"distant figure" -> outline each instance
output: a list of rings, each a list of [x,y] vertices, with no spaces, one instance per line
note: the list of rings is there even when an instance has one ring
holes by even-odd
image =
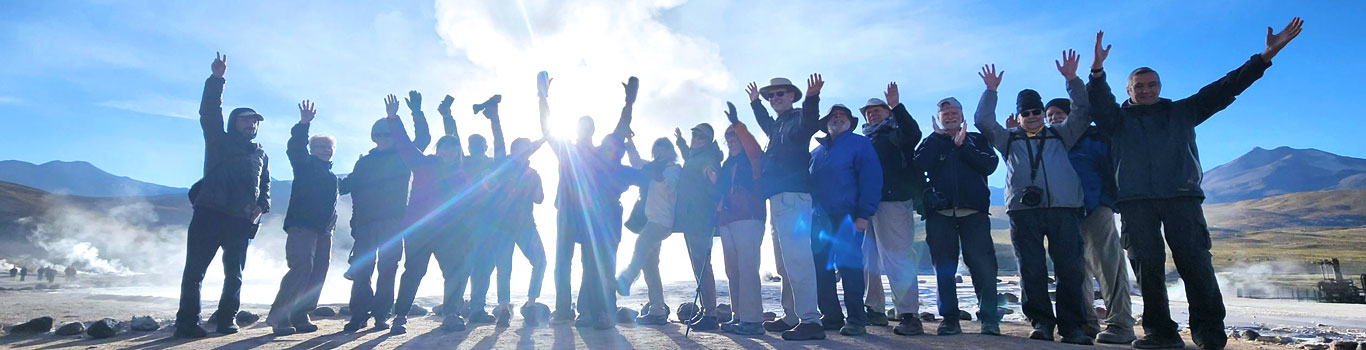
[[[77,272],[76,268],[73,267],[75,266],[68,266],[65,270],[65,274],[67,279],[70,280],[74,280],[76,276]]]
[[[20,271],[19,276],[20,274],[20,281],[25,281],[29,271],[27,267],[23,267]]]
[[[47,268],[46,271],[46,278],[49,283],[51,283],[55,282],[56,274],[56,270],[52,268]]]
[[[19,269],[16,267],[12,267],[9,271],[9,275],[11,279],[15,278],[18,274],[19,273]]]

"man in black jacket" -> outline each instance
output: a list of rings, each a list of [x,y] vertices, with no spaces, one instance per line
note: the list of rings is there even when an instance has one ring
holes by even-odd
[[[403,254],[403,238],[397,234],[403,229],[402,223],[407,207],[411,172],[395,150],[388,120],[381,118],[372,126],[371,137],[376,147],[357,161],[351,174],[340,181],[339,194],[352,194],[353,212],[351,221],[352,233],[355,243],[348,259],[350,267],[344,276],[353,281],[350,303],[352,318],[343,331],[354,332],[365,327],[371,315],[376,320],[375,329],[388,329],[387,320],[393,304],[398,264]],[[413,145],[421,152],[430,144],[431,136],[426,119],[420,108],[421,96],[412,90],[408,101],[414,124]],[[387,115],[396,115],[398,106],[385,104]],[[379,276],[372,290],[371,276],[377,269]]]
[[[316,114],[313,103],[306,100],[299,104],[300,120],[291,130],[291,136],[287,142],[287,154],[294,173],[294,180],[284,226],[287,236],[285,255],[289,270],[282,279],[281,285],[266,321],[272,326],[275,335],[314,332],[319,328],[310,322],[307,314],[316,308],[330,260],[332,233],[335,226],[338,178],[331,170],[331,161],[335,148],[335,138],[325,135],[308,136],[309,127]]]
[[[225,127],[221,108],[222,91],[225,83],[226,57],[219,55],[211,65],[212,76],[206,80],[200,110],[200,120],[205,143],[204,177],[192,187],[189,194],[194,210],[188,231],[186,261],[182,280],[179,310],[177,315],[175,336],[189,338],[203,337],[207,332],[198,325],[201,308],[200,291],[205,273],[219,247],[224,251],[222,262],[225,268],[224,285],[218,308],[211,318],[220,334],[237,333],[234,318],[240,306],[241,272],[245,263],[247,246],[258,230],[259,217],[270,210],[268,160],[260,145],[254,142],[258,125],[264,118],[250,108],[237,108],[230,113]]]
[[[1201,206],[1204,196],[1200,186],[1203,173],[1195,141],[1194,128],[1229,105],[1270,67],[1272,58],[1300,33],[1303,23],[1297,16],[1278,34],[1268,26],[1264,51],[1252,57],[1241,66],[1187,98],[1175,101],[1160,98],[1161,83],[1155,70],[1145,67],[1136,69],[1128,77],[1127,91],[1130,98],[1122,104],[1117,104],[1106,80],[1103,64],[1110,46],[1101,47],[1103,32],[1097,32],[1091,80],[1086,89],[1094,106],[1093,116],[1100,131],[1110,137],[1117,188],[1117,199],[1124,232],[1122,239],[1140,286],[1144,307],[1142,321],[1145,335],[1132,344],[1141,349],[1180,348],[1185,347],[1170,316],[1166,294],[1164,236],[1172,252],[1175,265],[1184,283],[1189,304],[1192,338],[1202,349],[1223,349],[1227,341],[1223,322],[1225,311],[1211,261],[1211,241]]]
[[[989,306],[981,308],[982,334],[1000,335],[999,318],[994,307],[997,298],[996,289],[997,264],[994,246],[990,233],[988,176],[996,170],[999,160],[986,137],[978,133],[967,132],[960,103],[952,97],[939,101],[938,119],[931,119],[935,132],[926,138],[917,149],[914,156],[915,163],[927,172],[929,188],[925,191],[926,239],[936,273],[939,299],[939,313],[944,319],[936,333],[940,335],[961,334],[955,279],[960,249],[971,274],[972,282],[980,305]]]

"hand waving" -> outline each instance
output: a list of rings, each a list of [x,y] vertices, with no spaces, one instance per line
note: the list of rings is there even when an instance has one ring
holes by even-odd
[[[421,111],[421,102],[422,98],[420,93],[415,90],[409,91],[409,97],[405,99],[405,104],[409,107],[412,112],[416,113]]]
[[[1011,113],[1006,120],[1005,127],[1007,129],[1011,129],[1016,128],[1020,126],[1019,120],[1016,114]]]
[[[814,73],[809,76],[808,82],[808,88],[806,96],[810,97],[814,96],[818,96],[824,84],[822,77],[819,73]]]
[[[1055,64],[1058,70],[1064,77],[1068,81],[1069,81],[1077,77],[1076,72],[1079,65],[1079,56],[1072,48],[1067,50],[1063,51],[1063,59],[1061,63],[1055,60]]]
[[[1091,68],[1094,70],[1103,68],[1103,63],[1107,58],[1112,45],[1106,45],[1102,48],[1103,31],[1097,31],[1093,54],[1093,63]]]
[[[637,77],[633,76],[628,79],[628,81],[621,84],[624,88],[626,96],[626,103],[634,103],[638,94],[639,82]]]
[[[226,68],[226,56],[216,52],[216,57],[211,66],[212,76],[220,78],[223,78]]]
[[[757,101],[760,97],[760,93],[756,83],[752,82],[747,85],[745,90],[751,102]]]
[[[1273,34],[1271,27],[1267,27],[1266,48],[1262,54],[1263,59],[1269,62],[1275,56],[1292,40],[1299,35],[1302,29],[1303,22],[1299,17],[1295,17],[1281,32]]]
[[[894,108],[900,104],[899,99],[899,92],[898,87],[896,82],[890,82],[887,87],[885,93],[885,101],[889,108]]]
[[[729,122],[732,124],[739,124],[740,122],[738,118],[737,110],[734,104],[728,101],[726,102],[728,109],[725,113]]]
[[[554,80],[548,76],[548,72],[542,71],[537,74],[538,97],[543,98],[548,97],[548,90],[551,83]]]
[[[996,91],[1000,84],[1005,71],[997,72],[993,63],[989,65],[984,65],[979,74],[986,86],[986,89],[990,91]]]
[[[396,96],[390,93],[384,100],[385,109],[388,117],[397,117],[397,113],[399,108],[398,100]]]
[[[315,118],[316,112],[314,105],[310,100],[304,100],[298,105],[300,113],[300,124],[308,124]]]

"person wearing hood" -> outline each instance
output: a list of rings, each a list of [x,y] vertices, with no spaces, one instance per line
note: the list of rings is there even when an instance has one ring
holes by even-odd
[[[1118,210],[1122,213],[1123,245],[1127,251],[1143,297],[1142,325],[1146,334],[1132,344],[1138,349],[1184,348],[1177,325],[1171,318],[1167,296],[1165,246],[1171,250],[1173,262],[1183,281],[1189,306],[1191,337],[1201,349],[1223,349],[1227,342],[1224,324],[1226,312],[1211,260],[1211,239],[1201,205],[1205,197],[1201,187],[1203,173],[1195,138],[1195,128],[1229,105],[1269,69],[1275,56],[1302,31],[1303,21],[1297,16],[1278,33],[1267,27],[1264,51],[1253,55],[1238,68],[1186,98],[1174,101],[1160,97],[1161,81],[1156,71],[1147,67],[1137,68],[1127,76],[1128,100],[1117,104],[1107,82],[1103,64],[1109,52],[1109,46],[1101,47],[1103,32],[1097,33],[1090,81],[1087,86],[1097,127],[1110,139],[1116,181]]]
[[[995,117],[997,90],[1004,72],[998,73],[993,65],[984,66],[980,74],[986,86],[975,114],[975,125],[1005,157],[1007,175],[1005,192],[1012,244],[1017,258],[1021,278],[1022,310],[1033,326],[1029,339],[1053,342],[1055,328],[1063,343],[1092,345],[1094,341],[1082,328],[1084,309],[1092,298],[1082,296],[1083,256],[1079,217],[1083,203],[1082,185],[1068,157],[1068,151],[1084,133],[1090,122],[1088,101],[1083,81],[1075,75],[1079,60],[1074,50],[1066,50],[1057,68],[1065,79],[1067,91],[1072,98],[1074,116],[1058,125],[1047,125],[1044,120],[1045,107],[1039,94],[1035,90],[1025,89],[1018,94],[1015,113],[1007,122],[1007,127],[1000,126]],[[1056,306],[1049,294],[1049,258],[1057,281]]]
[[[681,130],[675,129],[675,140],[684,161],[683,169],[679,179],[676,211],[673,232],[683,232],[699,296],[699,311],[692,320],[687,320],[692,329],[702,331],[718,330],[719,323],[715,314],[716,300],[715,278],[710,259],[716,230],[715,219],[715,208],[720,198],[706,174],[719,170],[723,155],[715,138],[714,128],[709,123],[701,123],[691,129],[691,143],[684,140]]]
[[[640,157],[634,143],[628,139],[626,150],[633,168],[639,169],[649,178],[648,183],[641,187],[641,197],[645,199],[642,209],[645,222],[639,229],[633,253],[629,264],[617,277],[617,291],[621,296],[629,295],[630,287],[643,272],[647,288],[648,302],[636,319],[636,323],[642,325],[662,325],[668,323],[668,309],[665,303],[663,287],[659,269],[659,255],[662,242],[670,236],[673,231],[679,179],[683,169],[677,162],[678,157],[673,144],[666,138],[659,138],[651,145],[652,160],[647,162]]]
[[[924,173],[913,161],[914,150],[922,136],[918,124],[899,100],[899,91],[896,82],[888,84],[884,100],[872,98],[859,110],[869,121],[862,126],[863,134],[869,138],[877,152],[883,173],[883,182],[881,200],[864,239],[865,277],[868,289],[865,304],[871,325],[888,325],[881,272],[886,271],[900,324],[892,330],[899,335],[917,335],[923,333],[923,327],[918,316],[919,307],[917,266],[918,260],[915,249],[915,210],[924,206],[919,203],[925,183]]]
[[[881,200],[883,181],[883,171],[877,153],[869,139],[852,131],[858,124],[850,109],[841,104],[835,104],[821,120],[826,137],[817,138],[819,144],[813,152],[809,170],[813,181],[811,189],[813,203],[812,234],[813,255],[817,276],[817,288],[823,325],[828,328],[837,321],[843,325],[839,330],[841,335],[854,336],[866,334],[867,317],[863,295],[866,290],[864,275],[863,240]],[[836,284],[837,270],[843,287],[845,313],[841,313]]]
[[[316,111],[313,103],[306,100],[299,104],[300,120],[291,130],[291,136],[287,142],[287,153],[294,176],[284,227],[286,234],[285,256],[288,268],[266,321],[277,335],[315,332],[319,327],[310,322],[308,314],[316,308],[330,262],[332,234],[335,227],[338,178],[331,170],[336,139],[326,135],[316,135],[310,138],[308,132]]]
[[[372,124],[371,137],[376,147],[358,159],[349,175],[342,179],[339,185],[339,194],[352,196],[353,210],[350,224],[355,242],[348,258],[349,267],[344,277],[353,281],[349,305],[353,314],[342,330],[348,333],[355,332],[365,327],[370,318],[374,318],[376,330],[389,329],[388,318],[393,307],[398,265],[404,254],[404,237],[399,233],[404,229],[403,222],[409,203],[409,186],[412,173],[395,147],[393,124],[385,117]],[[420,154],[432,140],[426,117],[420,109],[421,96],[413,90],[407,100],[413,122],[414,132],[411,144]],[[386,115],[397,115],[398,104],[386,104]],[[379,274],[372,285],[372,276],[377,270]]]
[[[809,174],[811,138],[821,127],[819,121],[819,91],[824,82],[818,74],[812,74],[808,80],[808,90],[801,108],[793,108],[793,103],[802,99],[802,92],[786,78],[773,78],[768,86],[759,89],[755,83],[750,83],[746,90],[757,123],[768,139],[768,144],[761,158],[760,195],[769,201],[769,218],[777,270],[782,279],[781,299],[784,312],[784,317],[762,324],[767,332],[781,332],[784,340],[813,340],[826,339],[817,302],[815,267],[812,259],[810,234],[811,204]],[[761,95],[779,116],[773,119],[760,101]]]
[[[937,102],[938,113],[936,118],[931,119],[934,133],[926,137],[917,148],[914,157],[915,163],[927,173],[928,186],[924,193],[926,220],[926,240],[935,270],[938,289],[938,312],[944,318],[937,330],[938,335],[961,335],[955,277],[958,270],[960,252],[969,271],[979,305],[997,305],[996,283],[997,261],[988,214],[990,199],[987,177],[996,170],[999,160],[986,136],[966,131],[967,124],[962,115],[962,105],[953,96]],[[983,334],[1000,335],[999,316],[995,308],[986,307],[980,309]]]
[[[221,107],[227,56],[218,56],[211,65],[212,75],[206,80],[200,107],[200,121],[205,142],[205,157],[202,177],[189,191],[193,214],[188,230],[186,260],[181,285],[180,301],[175,336],[187,338],[204,337],[207,332],[199,326],[201,309],[200,292],[205,273],[219,249],[223,249],[224,283],[218,309],[210,318],[219,333],[232,334],[238,331],[234,318],[240,307],[240,292],[248,245],[257,233],[261,215],[270,211],[270,180],[268,159],[260,144],[253,141],[263,117],[250,108],[237,108],[230,112],[225,126]]]
[[[1089,336],[1094,336],[1099,343],[1114,344],[1129,344],[1136,339],[1131,308],[1129,270],[1115,223],[1115,185],[1110,161],[1108,141],[1095,126],[1090,126],[1069,151],[1069,158],[1082,185],[1084,198],[1084,216],[1081,222],[1085,263],[1084,276],[1081,284],[1083,297],[1091,295],[1093,279],[1099,283],[1108,312],[1105,321],[1106,327],[1102,331],[1095,309],[1090,307],[1083,308],[1085,319],[1083,326]],[[1058,98],[1049,101],[1045,106],[1047,120],[1050,125],[1059,125],[1067,120],[1072,112],[1070,99]]]
[[[470,244],[472,232],[465,224],[475,219],[469,215],[472,204],[464,195],[474,190],[475,183],[463,167],[464,155],[453,123],[446,123],[448,135],[438,139],[435,155],[424,155],[408,138],[401,121],[396,114],[398,100],[390,94],[385,101],[389,114],[387,118],[398,155],[413,173],[412,194],[403,222],[405,229],[401,234],[408,244],[405,254],[403,273],[395,306],[395,319],[389,333],[395,335],[406,333],[407,317],[411,309],[420,283],[432,258],[436,258],[444,280],[444,305],[459,305],[464,293],[465,283],[473,267],[468,257],[474,254],[476,246]],[[441,328],[458,332],[466,326],[457,311],[460,307],[443,308],[444,317]],[[416,105],[409,99],[410,107],[420,111],[420,102]],[[411,95],[420,100],[420,96],[413,91]],[[495,122],[495,133],[500,132]]]
[[[751,336],[764,334],[763,321],[763,309],[759,271],[765,216],[764,199],[759,195],[760,158],[762,151],[757,141],[744,124],[739,121],[735,106],[727,101],[728,110],[726,115],[731,124],[726,130],[725,139],[728,149],[728,157],[722,165],[720,171],[708,173],[708,177],[716,186],[716,192],[722,196],[716,208],[717,225],[721,238],[726,273],[731,297],[733,314],[732,321],[720,326],[723,331]]]

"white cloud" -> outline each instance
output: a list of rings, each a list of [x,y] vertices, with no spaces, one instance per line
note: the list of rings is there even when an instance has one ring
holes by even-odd
[[[199,103],[194,101],[179,99],[156,95],[151,95],[135,99],[106,101],[97,103],[98,106],[151,115],[186,119],[197,120]]]

